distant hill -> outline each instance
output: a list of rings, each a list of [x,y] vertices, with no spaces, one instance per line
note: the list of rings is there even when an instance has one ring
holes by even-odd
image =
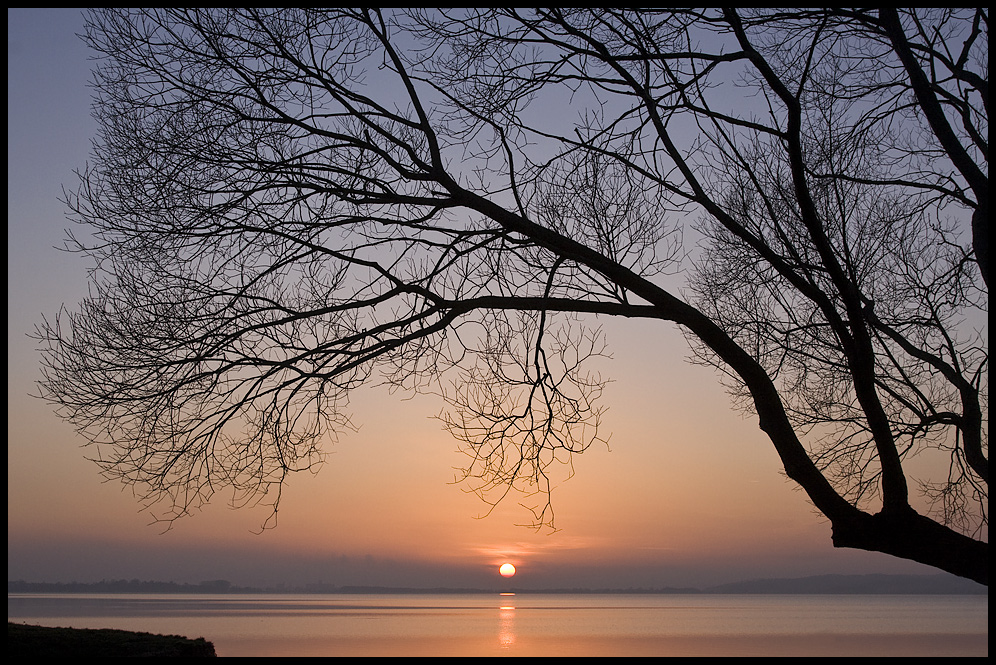
[[[633,588],[617,589],[597,588],[503,589],[519,593],[662,594],[704,593],[709,594],[917,594],[988,595],[988,588],[969,580],[945,574],[929,575],[902,575],[871,574],[867,575],[824,575],[799,578],[761,579],[726,584],[705,588]],[[338,593],[342,594],[407,593],[437,594],[472,593],[497,593],[496,589],[379,587],[375,586],[337,586],[325,584],[316,584],[299,587],[262,588],[258,587],[237,587],[224,580],[214,580],[195,584],[130,580],[112,580],[93,583],[53,583],[8,581],[8,593],[217,593],[221,594],[270,593]]]

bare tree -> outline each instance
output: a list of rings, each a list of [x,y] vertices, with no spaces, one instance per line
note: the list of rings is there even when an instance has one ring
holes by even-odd
[[[148,502],[167,500],[177,516],[210,497],[219,484],[275,502],[287,473],[319,464],[324,440],[350,425],[344,411],[350,389],[370,381],[437,393],[450,405],[444,422],[472,456],[466,472],[486,498],[516,488],[539,492],[536,520],[550,521],[548,467],[599,440],[601,379],[584,362],[605,352],[598,316],[640,317],[672,322],[684,329],[698,360],[715,365],[776,448],[786,472],[832,523],[834,545],[885,552],[988,583],[988,320],[988,13],[984,10],[847,10],[767,11],[479,10],[411,12],[223,10],[97,10],[90,13],[86,38],[98,55],[95,114],[101,125],[92,163],[68,204],[95,240],[78,246],[96,260],[90,299],[40,329],[46,348],[43,392],[97,449],[104,471],[143,488]],[[948,473],[912,488],[906,461],[918,455],[944,455]],[[917,489],[929,500],[915,511]]]

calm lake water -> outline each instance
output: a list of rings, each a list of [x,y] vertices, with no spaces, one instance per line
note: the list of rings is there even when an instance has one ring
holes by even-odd
[[[497,593],[489,594],[236,595],[8,594],[8,620],[20,623],[83,628],[111,628],[205,638],[214,643],[219,656],[786,656],[988,656],[988,596],[832,595],[690,595]]]

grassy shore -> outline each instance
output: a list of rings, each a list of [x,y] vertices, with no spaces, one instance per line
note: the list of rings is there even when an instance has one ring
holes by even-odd
[[[214,645],[203,638],[191,639],[179,636],[160,635],[109,629],[88,629],[56,628],[19,624],[8,622],[8,655],[19,658],[29,657],[33,659],[64,656],[130,657],[216,657]]]

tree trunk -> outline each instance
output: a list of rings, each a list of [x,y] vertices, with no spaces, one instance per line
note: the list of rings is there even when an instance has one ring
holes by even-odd
[[[862,513],[832,521],[832,539],[835,546],[881,552],[926,564],[988,586],[989,570],[988,543],[978,541],[950,529],[909,509],[890,513],[883,512],[873,515]]]

